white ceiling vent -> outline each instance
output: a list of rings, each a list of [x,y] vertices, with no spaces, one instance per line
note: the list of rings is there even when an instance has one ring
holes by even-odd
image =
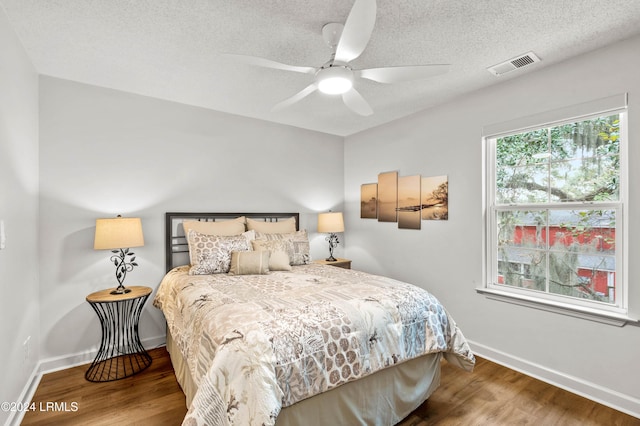
[[[488,68],[486,69],[496,76],[500,76],[512,71],[525,67],[536,62],[539,62],[540,60],[533,52],[529,52]]]

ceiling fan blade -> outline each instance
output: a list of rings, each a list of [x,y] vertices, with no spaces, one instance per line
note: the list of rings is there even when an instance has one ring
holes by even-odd
[[[271,60],[259,57],[244,55],[223,53],[222,55],[233,59],[239,62],[251,65],[275,69],[310,74],[315,74],[317,68],[302,66],[294,66],[281,63]]]
[[[374,26],[376,18],[376,0],[356,0],[345,23],[344,28],[336,49],[335,60],[341,62],[347,63],[360,56],[369,42]]]
[[[346,106],[353,111],[360,115],[364,116],[368,116],[373,114],[373,110],[364,98],[353,88],[341,95]]]
[[[391,83],[416,80],[423,79],[446,73],[449,69],[449,65],[442,64],[442,65],[405,66],[374,68],[354,71],[354,75],[381,83]]]
[[[314,82],[299,92],[288,98],[276,104],[272,109],[273,112],[278,111],[291,105],[299,101],[310,94],[317,90],[317,86]]]

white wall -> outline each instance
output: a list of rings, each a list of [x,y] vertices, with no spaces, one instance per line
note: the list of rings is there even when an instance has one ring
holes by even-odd
[[[156,289],[164,273],[164,213],[168,211],[279,212],[301,212],[301,226],[312,232],[316,230],[316,212],[343,207],[343,139],[323,134],[48,77],[40,77],[40,259],[41,355],[45,369],[83,361],[96,349],[100,339],[99,320],[84,299],[90,292],[115,286],[115,267],[109,261],[110,251],[93,251],[95,218],[119,215],[142,217],[146,246],[134,249],[139,266],[127,275],[125,285],[145,285]],[[165,318],[148,301],[141,319],[141,337],[148,346],[163,342]],[[326,244],[320,236],[312,233],[312,257],[325,255]]]
[[[9,25],[4,11],[0,8],[0,109],[0,220],[4,221],[7,236],[5,249],[0,251],[0,355],[0,401],[18,401],[25,384],[34,370],[38,357],[38,339],[39,333],[37,223],[38,201],[38,80],[36,72],[13,31]],[[23,342],[31,336],[29,358],[25,361]],[[4,424],[12,413],[0,410],[0,424]]]
[[[630,216],[629,272],[630,300],[636,315],[640,314],[640,225],[636,219],[640,216],[640,169],[635,165],[640,157],[640,54],[640,38],[636,37],[577,58],[512,79],[431,110],[346,138],[345,145],[345,226],[348,231],[347,256],[353,259],[354,267],[407,280],[430,290],[445,304],[477,352],[511,365],[640,416],[640,394],[638,362],[640,358],[640,327],[628,325],[621,328],[487,299],[474,290],[483,284],[482,266],[483,188],[481,132],[483,126],[625,92],[629,92]],[[362,183],[376,182],[378,172],[398,170],[401,175],[449,175],[449,221],[423,221],[421,230],[399,230],[397,225],[359,218],[359,191]]]

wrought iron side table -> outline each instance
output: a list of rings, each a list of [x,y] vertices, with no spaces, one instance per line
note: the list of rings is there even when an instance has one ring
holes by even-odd
[[[152,291],[150,287],[138,286],[126,287],[132,291],[124,294],[111,294],[111,289],[94,292],[86,297],[87,301],[95,311],[101,321],[102,338],[99,350],[93,362],[85,374],[86,380],[94,382],[105,382],[117,380],[136,374],[150,366],[152,359],[143,346],[139,338],[138,329],[139,318],[145,303]]]

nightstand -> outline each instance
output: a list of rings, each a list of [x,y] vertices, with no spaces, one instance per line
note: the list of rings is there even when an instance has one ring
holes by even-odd
[[[138,333],[139,318],[145,303],[152,291],[150,287],[136,286],[131,286],[129,293],[112,295],[110,289],[94,292],[86,297],[87,301],[95,311],[101,321],[102,339],[98,353],[85,375],[86,380],[94,382],[106,382],[121,379],[135,374],[145,369],[151,365],[152,359],[142,345]]]
[[[337,260],[335,261],[328,261],[324,259],[317,260],[313,261],[314,263],[334,266],[346,269],[351,269],[351,262],[353,262],[349,259],[341,258],[337,258]]]

